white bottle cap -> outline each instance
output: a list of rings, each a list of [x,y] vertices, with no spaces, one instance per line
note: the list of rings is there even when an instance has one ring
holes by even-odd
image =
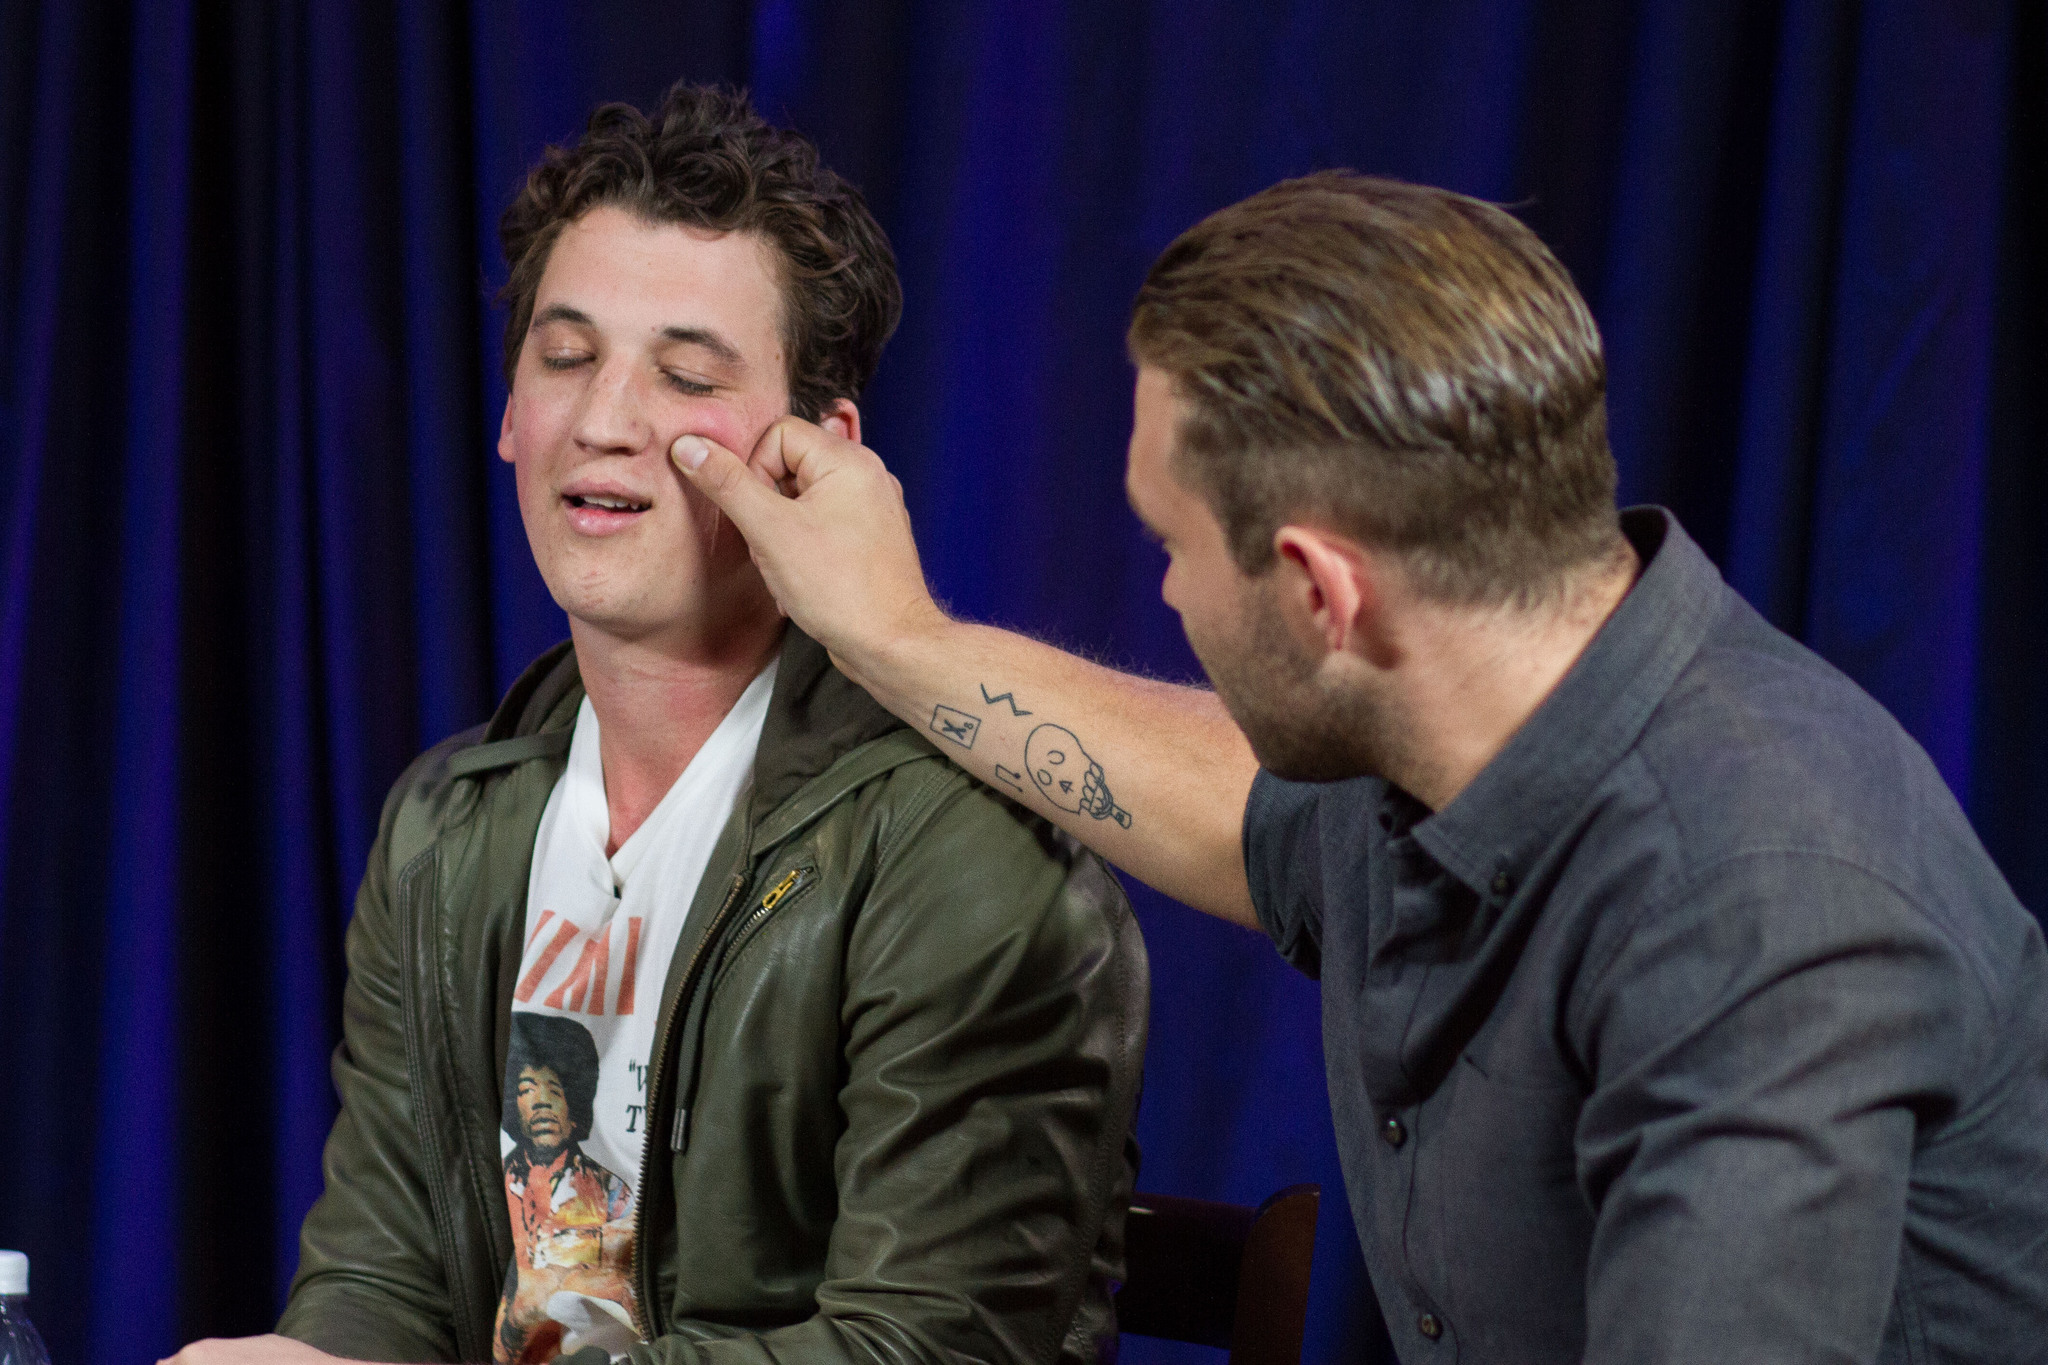
[[[13,1296],[26,1295],[29,1291],[29,1259],[26,1254],[16,1251],[0,1250],[0,1295]]]

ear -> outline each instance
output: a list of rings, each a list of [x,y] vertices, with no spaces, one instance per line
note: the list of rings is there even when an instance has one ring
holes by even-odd
[[[843,397],[832,400],[821,413],[817,425],[856,444],[861,444],[861,427],[859,411],[852,401]]]
[[[1352,541],[1313,528],[1287,525],[1275,532],[1274,547],[1281,568],[1289,572],[1299,607],[1329,653],[1351,652],[1382,668],[1392,666],[1390,638],[1385,628],[1385,596],[1379,578],[1382,566]]]
[[[498,440],[497,451],[500,459],[508,463],[514,462],[512,443],[512,399],[509,391],[501,418],[501,427]]]

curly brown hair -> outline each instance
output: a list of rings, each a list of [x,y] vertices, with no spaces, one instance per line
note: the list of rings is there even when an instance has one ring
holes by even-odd
[[[774,246],[781,265],[784,308],[780,326],[787,357],[791,413],[815,421],[833,399],[859,397],[901,315],[901,294],[893,248],[857,189],[820,163],[816,146],[797,133],[771,126],[756,113],[744,91],[677,83],[652,118],[627,103],[607,103],[593,111],[582,137],[574,146],[549,148],[501,219],[498,233],[511,272],[498,299],[508,307],[503,361],[509,389],[551,249],[564,227],[601,205],[622,208],[649,222],[755,234]]]

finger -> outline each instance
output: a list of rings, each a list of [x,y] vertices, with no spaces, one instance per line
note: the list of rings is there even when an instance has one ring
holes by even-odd
[[[787,487],[792,481],[782,448],[781,428],[786,423],[798,423],[802,419],[787,417],[772,423],[762,435],[748,458],[749,466],[766,474],[771,483]]]
[[[755,480],[765,488],[795,496],[793,488],[785,488],[768,469],[750,461],[746,467]],[[679,460],[683,459],[676,451],[683,438],[678,438],[678,442],[671,449],[671,458]],[[696,441],[709,443],[708,438],[696,437]]]
[[[689,482],[706,495],[751,543],[757,532],[767,533],[775,524],[777,515],[787,515],[787,502],[771,485],[765,485],[739,458],[719,444],[699,435],[687,434],[677,438],[670,448],[671,461]]]
[[[799,418],[785,417],[773,424],[758,442],[752,461],[771,472],[785,486],[792,482],[799,495],[830,474],[871,460],[879,464],[878,457],[864,447]]]

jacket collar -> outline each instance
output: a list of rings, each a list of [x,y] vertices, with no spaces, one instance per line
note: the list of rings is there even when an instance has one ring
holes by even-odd
[[[758,749],[748,810],[749,822],[757,824],[849,752],[878,737],[906,727],[831,664],[827,650],[792,624],[787,627],[775,684]]]
[[[527,667],[504,696],[487,725],[481,743],[487,745],[556,728],[573,728],[574,708],[570,708],[566,721],[553,715],[572,691],[579,702],[583,691],[571,640],[563,640],[544,652]]]

